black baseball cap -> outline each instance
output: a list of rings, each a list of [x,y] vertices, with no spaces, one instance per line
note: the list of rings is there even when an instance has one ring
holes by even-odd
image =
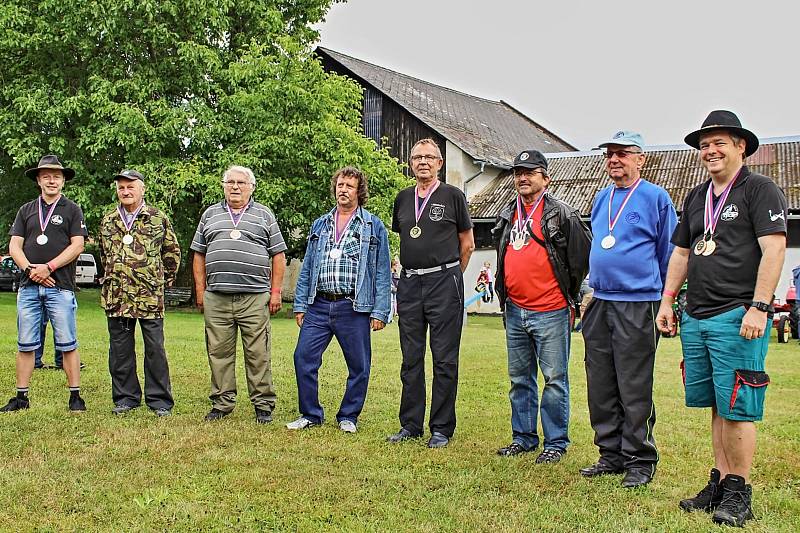
[[[144,181],[143,175],[139,172],[135,170],[129,169],[125,169],[118,174],[114,176],[114,180],[122,179],[137,180]]]
[[[536,150],[528,150],[522,152],[514,159],[513,168],[523,168],[534,169],[541,168],[547,171],[548,165],[547,160],[543,154]]]

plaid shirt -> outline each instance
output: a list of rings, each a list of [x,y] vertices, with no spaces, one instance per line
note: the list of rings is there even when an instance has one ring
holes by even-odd
[[[360,234],[363,221],[360,207],[354,216],[350,225],[343,236],[338,246],[335,243],[335,210],[331,213],[327,225],[330,235],[325,247],[321,263],[317,288],[319,292],[338,294],[350,294],[355,292],[361,244],[360,243]],[[335,247],[342,249],[342,255],[337,259],[330,258],[330,251]]]

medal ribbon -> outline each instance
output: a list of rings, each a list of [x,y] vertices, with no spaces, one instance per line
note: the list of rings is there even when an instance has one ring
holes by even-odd
[[[38,202],[38,214],[41,231],[43,235],[47,226],[49,225],[50,219],[53,214],[59,200],[60,200],[60,195],[57,200],[53,202],[45,218],[43,218],[43,214],[42,203],[44,202],[44,198],[42,197],[40,202]]]
[[[612,205],[614,194],[616,187],[613,188],[609,196],[608,213],[608,220],[609,234],[610,236],[621,215],[626,205],[641,182],[641,178],[637,178],[636,182],[629,188],[629,191],[612,220]]]
[[[235,229],[237,229],[238,225],[246,210],[247,206],[244,207],[240,213],[236,214],[233,213],[230,207],[226,201],[226,209],[229,215],[231,221]]]
[[[524,209],[520,194],[517,197],[517,216],[516,225],[519,232],[524,232],[525,229],[528,223],[541,202],[546,192],[545,188],[533,205],[533,207],[527,216],[525,216],[523,221]]]
[[[127,232],[130,233],[132,227],[138,215],[145,205],[143,201],[140,206],[134,211],[131,217],[130,223],[127,222],[127,218],[125,215],[124,209],[122,205],[118,205],[118,213],[125,227]]]
[[[358,208],[353,211],[348,218],[346,223],[340,232],[338,228],[338,222],[339,212],[337,207],[334,217],[334,235],[335,239],[334,242],[336,247],[338,247],[343,237],[346,233],[351,224],[355,214],[358,210]]]
[[[707,234],[711,239],[717,226],[721,212],[729,194],[738,178],[739,174],[737,174],[726,187],[720,196],[716,208],[713,207],[713,180],[709,185],[706,196],[704,212],[704,238]]]
[[[440,181],[437,179],[435,184],[428,193],[425,198],[421,205],[419,205],[419,195],[418,186],[415,186],[415,198],[414,202],[415,212],[415,225],[418,225],[420,217],[426,206],[433,194],[440,185]]]

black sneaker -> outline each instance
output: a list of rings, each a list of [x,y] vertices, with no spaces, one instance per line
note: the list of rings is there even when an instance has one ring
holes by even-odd
[[[4,407],[0,408],[0,412],[10,412],[19,410],[24,409],[28,409],[30,403],[28,398],[20,398],[15,396],[9,400],[9,401]]]
[[[542,452],[537,458],[535,462],[537,464],[547,464],[556,463],[560,461],[563,456],[566,452],[566,450],[554,449],[549,449],[545,448]]]
[[[112,409],[112,413],[116,415],[121,415],[129,412],[138,407],[137,405],[125,404],[126,403],[121,403],[116,405]]]
[[[694,497],[681,500],[679,503],[680,508],[687,512],[691,512],[701,510],[707,512],[713,512],[719,505],[722,498],[722,491],[720,485],[720,472],[715,468],[712,467],[708,484]]]
[[[86,406],[84,400],[78,395],[74,395],[76,396],[71,396],[68,403],[70,411],[75,412],[81,412],[86,411]]]
[[[215,408],[211,408],[213,409],[205,416],[205,421],[214,421],[219,420],[229,415],[231,411],[226,412],[219,410]]]
[[[266,424],[272,422],[272,416],[270,411],[263,410],[256,407],[255,410],[255,414],[256,422],[260,424]]]
[[[535,447],[529,450],[525,449],[522,445],[516,442],[513,442],[508,445],[497,450],[497,454],[501,456],[507,457],[514,456],[526,453],[533,451]]]
[[[744,483],[744,478],[729,473],[721,483],[722,494],[721,501],[712,517],[714,523],[737,527],[743,527],[746,520],[754,518],[751,507],[752,499],[752,486]]]

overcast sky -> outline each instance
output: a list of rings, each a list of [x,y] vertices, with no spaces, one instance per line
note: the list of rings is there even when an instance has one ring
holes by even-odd
[[[527,1],[495,0],[353,0],[334,6],[320,29],[322,46],[446,87],[493,100],[502,99],[580,149],[592,148],[621,128],[641,131],[647,144],[679,144],[687,132],[698,128],[711,109],[727,108],[737,113],[745,126],[761,137],[800,135],[800,30],[800,2],[795,0],[723,1],[686,0],[617,2],[586,0]]]

